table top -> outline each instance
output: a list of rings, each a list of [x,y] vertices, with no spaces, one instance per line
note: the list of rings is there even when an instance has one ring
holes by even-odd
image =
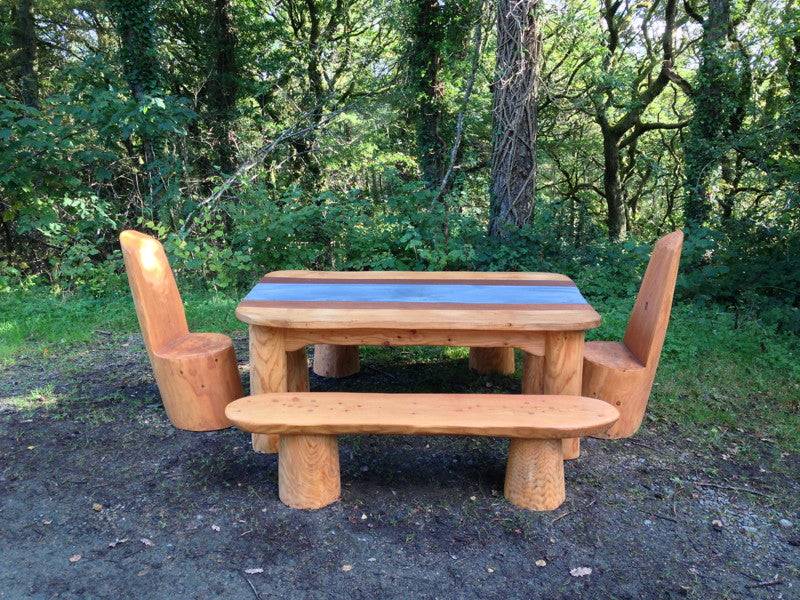
[[[584,330],[598,326],[601,318],[582,295],[571,279],[563,275],[550,273],[409,272],[352,272],[278,271],[267,274],[240,303],[236,312],[238,319],[250,324],[287,328],[314,329],[359,329],[363,328],[461,330]]]

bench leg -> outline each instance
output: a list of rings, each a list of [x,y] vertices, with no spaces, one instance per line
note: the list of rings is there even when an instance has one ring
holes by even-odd
[[[340,476],[338,447],[336,435],[311,435],[281,434],[279,445],[279,497],[284,504],[292,508],[303,509],[319,509],[340,499]]]
[[[529,510],[542,511],[554,510],[565,501],[565,491],[562,440],[558,439],[539,440],[514,438],[510,441],[508,461],[506,470],[504,494],[508,501],[515,505]]]
[[[359,354],[359,350],[358,346],[349,346],[322,344],[316,344],[314,352],[313,369],[314,373],[321,377],[340,378],[348,376],[359,372],[360,368]]]
[[[515,371],[514,351],[513,348],[500,347],[498,348],[484,348],[474,347],[470,348],[469,361],[469,368],[474,371],[480,374],[493,374],[512,375]]]

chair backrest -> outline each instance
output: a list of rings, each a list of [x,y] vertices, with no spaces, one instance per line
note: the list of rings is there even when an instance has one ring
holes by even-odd
[[[670,316],[684,236],[682,231],[676,231],[659,239],[655,245],[640,287],[638,295],[625,332],[624,343],[634,356],[648,368],[652,368],[657,364],[663,345]]]
[[[154,238],[133,230],[125,230],[120,235],[120,242],[129,283],[131,290],[139,323],[148,352],[152,353],[171,341],[189,333],[182,301],[175,279],[162,245]]]

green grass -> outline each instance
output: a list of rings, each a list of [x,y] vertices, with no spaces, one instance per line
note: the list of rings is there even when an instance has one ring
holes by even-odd
[[[45,290],[28,291],[0,294],[0,363],[10,361],[19,353],[49,353],[59,348],[78,343],[87,343],[99,335],[129,334],[138,330],[132,299],[128,293],[122,293],[101,297],[74,295],[56,296]],[[199,331],[232,331],[236,329],[244,329],[244,325],[235,318],[234,311],[239,296],[190,292],[183,295],[190,328]]]
[[[800,341],[796,336],[776,334],[771,328],[756,321],[742,321],[737,324],[731,314],[712,306],[679,305],[675,307],[648,413],[648,419],[679,425],[688,435],[701,431],[704,440],[712,444],[725,433],[739,430],[749,436],[773,441],[783,448],[800,451]],[[131,299],[126,293],[98,298],[77,295],[57,297],[41,290],[0,294],[0,362],[11,363],[21,354],[60,355],[70,346],[89,343],[99,336],[126,335],[138,330]],[[238,296],[188,291],[184,296],[190,327],[196,331],[233,331],[245,328],[233,315]],[[389,365],[399,360],[422,361],[440,360],[442,356],[454,360],[467,356],[464,349],[407,349],[397,350],[370,349],[367,358]],[[588,334],[589,339],[621,339],[631,306],[632,300],[600,303],[595,306],[604,318],[603,326]],[[36,398],[19,398],[20,403],[37,403]]]

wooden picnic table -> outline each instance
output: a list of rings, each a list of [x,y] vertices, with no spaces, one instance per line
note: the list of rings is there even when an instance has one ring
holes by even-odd
[[[581,392],[584,332],[599,325],[601,318],[567,276],[550,273],[404,272],[347,272],[279,271],[267,274],[237,306],[236,317],[249,325],[251,394],[308,390],[308,371],[305,346],[311,344],[408,346],[412,345],[468,346],[474,348],[520,348],[526,356],[521,392],[580,396]],[[253,434],[253,448],[261,452],[277,451],[277,435]],[[565,459],[578,455],[578,439],[565,444]],[[533,355],[544,356],[544,360],[533,360]]]

